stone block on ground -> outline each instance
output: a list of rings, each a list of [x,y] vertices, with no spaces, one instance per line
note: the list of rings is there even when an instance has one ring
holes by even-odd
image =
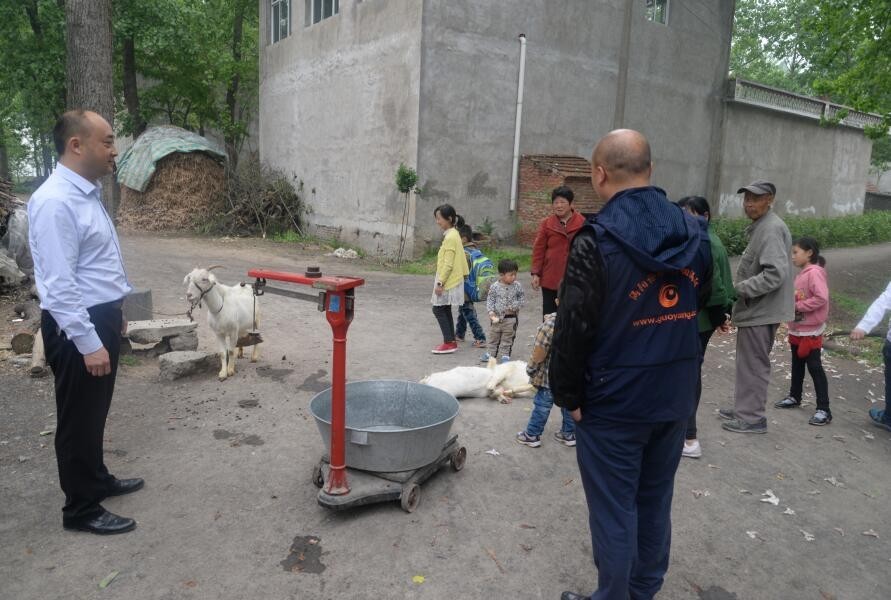
[[[141,344],[150,344],[159,342],[168,337],[174,336],[193,331],[197,328],[197,322],[191,322],[186,319],[159,319],[155,320],[132,321],[128,323],[128,328],[127,337],[133,342]]]
[[[198,373],[213,372],[218,372],[221,366],[219,354],[215,353],[191,351],[175,351],[164,354],[159,357],[160,374],[164,379],[172,380]]]
[[[156,358],[171,351],[169,340],[171,338],[165,338],[158,342],[152,345],[137,345],[135,348],[131,343],[132,354],[152,358]]]
[[[124,318],[128,321],[138,321],[151,320],[153,316],[152,294],[151,289],[136,289],[124,299],[122,310]]]
[[[195,351],[198,347],[198,337],[197,332],[191,331],[182,334],[166,338],[171,351]]]
[[[0,248],[0,286],[15,287],[20,285],[25,281],[26,276],[18,267],[14,259],[8,256],[4,250]]]

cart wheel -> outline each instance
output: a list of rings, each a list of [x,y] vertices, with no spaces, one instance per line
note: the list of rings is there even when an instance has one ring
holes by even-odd
[[[452,468],[455,472],[462,470],[465,464],[466,460],[467,452],[465,447],[461,447],[453,453],[450,458],[450,464]]]
[[[324,484],[324,476],[323,478],[321,463],[317,463],[313,468],[312,477],[312,481],[315,486],[319,488],[322,488]]]
[[[411,514],[417,507],[420,501],[421,493],[420,486],[415,483],[407,483],[403,487],[400,499],[402,509]]]

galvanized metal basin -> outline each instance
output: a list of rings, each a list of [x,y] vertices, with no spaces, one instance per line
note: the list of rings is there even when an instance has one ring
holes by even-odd
[[[346,385],[346,465],[352,468],[380,472],[395,472],[416,469],[434,462],[439,456],[448,439],[450,428],[459,410],[459,403],[451,394],[424,384],[398,380],[354,381]],[[310,407],[326,447],[330,449],[331,409],[331,387],[311,398]]]

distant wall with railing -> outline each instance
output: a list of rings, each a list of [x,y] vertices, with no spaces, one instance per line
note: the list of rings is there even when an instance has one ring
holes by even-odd
[[[731,79],[728,83],[728,100],[754,105],[807,117],[826,122],[836,122],[841,125],[861,129],[870,126],[880,126],[883,118],[876,114],[858,111],[848,107],[812,97],[793,93],[754,82],[738,79]]]
[[[743,215],[742,196],[735,191],[756,179],[765,179],[774,183],[777,189],[774,207],[779,213],[806,216],[837,216],[862,213],[864,206],[865,187],[868,180],[872,141],[864,132],[865,127],[882,123],[880,116],[851,110],[839,105],[746,81],[731,80],[725,98],[718,196],[719,204],[718,213],[723,216],[739,216]],[[823,126],[827,121],[843,116],[835,126]]]

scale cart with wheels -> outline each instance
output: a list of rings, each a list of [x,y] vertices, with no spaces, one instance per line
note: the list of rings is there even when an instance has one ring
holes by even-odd
[[[354,312],[355,288],[365,284],[363,278],[323,275],[317,267],[309,267],[304,274],[258,269],[248,270],[248,276],[256,279],[252,289],[257,296],[269,293],[312,302],[324,313],[333,333],[332,386],[312,399],[311,409],[329,450],[313,468],[312,482],[319,487],[318,502],[323,507],[339,510],[372,503],[399,500],[403,510],[413,512],[420,501],[420,485],[447,464],[456,472],[462,469],[466,460],[466,449],[458,443],[457,435],[447,436],[458,409],[457,399],[445,392],[414,382],[385,380],[346,383],[346,337]],[[269,280],[312,287],[318,293],[312,294],[266,285]],[[362,426],[347,428],[347,387],[352,401],[350,416],[363,419]],[[347,466],[347,441],[350,445],[350,467]]]

